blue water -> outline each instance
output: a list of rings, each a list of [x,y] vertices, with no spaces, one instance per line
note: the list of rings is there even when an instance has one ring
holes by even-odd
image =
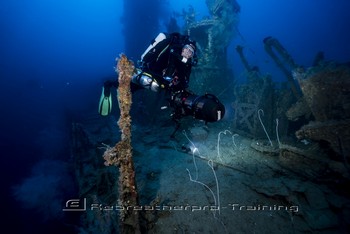
[[[114,78],[114,60],[121,52],[128,52],[129,57],[136,60],[149,42],[160,31],[165,31],[165,24],[174,10],[179,11],[191,4],[197,9],[199,19],[209,14],[203,0],[170,0],[161,4],[156,1],[107,0],[103,1],[91,0],[1,0],[0,5],[0,93],[1,112],[0,133],[2,190],[1,194],[2,210],[6,217],[1,220],[14,233],[48,233],[58,229],[63,233],[70,233],[70,229],[63,229],[60,212],[47,211],[41,207],[46,206],[57,210],[56,199],[75,192],[73,184],[65,184],[73,178],[64,162],[70,158],[69,143],[69,131],[72,120],[84,119],[84,113],[97,111],[100,88],[104,80]],[[267,0],[263,1],[241,0],[240,22],[237,29],[241,36],[237,35],[228,50],[229,62],[237,76],[245,70],[234,49],[237,44],[245,46],[248,60],[253,64],[259,66],[263,73],[272,73],[274,80],[280,80],[284,78],[264,50],[262,40],[267,36],[278,38],[299,65],[310,66],[316,53],[321,50],[325,53],[326,58],[342,62],[349,62],[350,48],[350,16],[347,12],[350,8],[350,0]],[[125,40],[134,45],[126,48]],[[39,199],[36,194],[42,195],[43,199]]]
[[[350,33],[348,29],[350,25],[350,17],[347,12],[350,6],[350,2],[345,0],[336,0],[332,2],[327,0],[322,0],[318,1],[314,0],[306,1],[301,0],[291,1],[284,1],[272,0],[260,1],[249,0],[245,1],[239,1],[241,8],[240,23],[239,30],[243,37],[237,37],[231,45],[240,44],[247,47],[246,53],[247,59],[261,68],[262,73],[269,73],[274,75],[274,79],[284,79],[274,63],[265,51],[262,42],[263,38],[270,36],[277,38],[294,59],[297,64],[304,66],[311,66],[315,55],[319,51],[323,51],[327,59],[345,62],[349,61],[350,46],[349,41],[350,37]],[[241,69],[241,63],[237,55],[234,53],[232,62],[237,70]]]

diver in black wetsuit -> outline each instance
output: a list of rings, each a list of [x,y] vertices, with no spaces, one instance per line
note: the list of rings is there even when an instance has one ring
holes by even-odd
[[[225,112],[225,108],[214,95],[207,94],[202,96],[198,96],[187,90],[189,82],[192,66],[197,65],[196,46],[196,42],[191,40],[189,36],[176,33],[167,34],[161,32],[157,37],[153,39],[150,45],[142,55],[136,74],[132,77],[131,88],[132,93],[141,88],[149,89],[155,92],[159,92],[163,90],[167,91],[171,94],[170,105],[174,108],[173,119],[177,120],[184,116],[191,115],[198,119],[208,122],[214,122],[220,120],[223,116]],[[112,87],[118,88],[118,81],[105,81],[99,105],[99,113],[103,116],[110,114],[112,106],[111,91]]]

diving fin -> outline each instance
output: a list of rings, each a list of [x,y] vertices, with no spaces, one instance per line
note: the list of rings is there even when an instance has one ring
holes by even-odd
[[[103,86],[102,91],[102,93],[100,99],[99,105],[99,109],[98,110],[100,115],[105,116],[109,115],[111,113],[112,107],[112,96],[110,92],[105,93],[105,89]]]

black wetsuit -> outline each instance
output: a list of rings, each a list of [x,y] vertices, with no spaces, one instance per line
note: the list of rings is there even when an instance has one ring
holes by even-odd
[[[184,36],[178,33],[172,33],[166,35],[166,39],[158,43],[154,50],[152,50],[144,56],[140,69],[144,72],[149,74],[161,85],[167,88],[168,90],[173,91],[185,90],[188,86],[192,67],[197,61],[196,56],[187,60],[187,61],[183,63],[181,54],[183,46],[189,43],[195,44],[195,42],[189,40],[189,36]],[[118,88],[118,80],[114,81],[107,81],[104,83],[105,95],[109,93],[112,87]],[[134,92],[139,89],[144,88],[136,84],[131,83],[131,91]],[[170,83],[163,78],[168,77],[174,79],[174,82]]]

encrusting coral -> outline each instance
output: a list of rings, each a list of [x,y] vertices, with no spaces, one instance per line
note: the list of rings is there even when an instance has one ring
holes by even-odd
[[[117,58],[117,64],[116,71],[119,75],[118,80],[119,84],[118,91],[118,99],[120,110],[120,117],[118,123],[118,125],[121,131],[121,140],[112,148],[107,148],[103,156],[106,161],[104,165],[111,165],[118,166],[120,174],[119,177],[119,206],[123,207],[120,214],[121,230],[122,233],[140,233],[139,216],[138,212],[132,208],[138,206],[138,196],[135,179],[134,163],[132,157],[131,132],[131,123],[130,110],[132,101],[132,97],[130,89],[130,81],[135,68],[132,61],[128,60],[126,56],[122,54],[118,60]]]

